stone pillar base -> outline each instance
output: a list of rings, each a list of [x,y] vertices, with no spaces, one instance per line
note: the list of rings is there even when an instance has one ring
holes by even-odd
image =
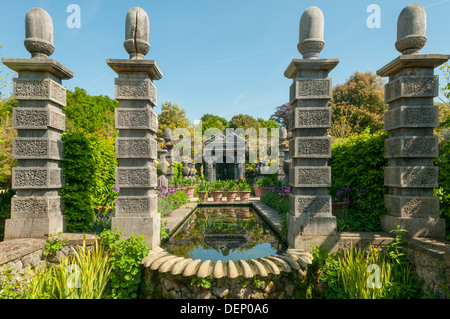
[[[22,218],[10,219],[6,220],[5,225],[5,233],[4,237],[6,241],[8,239],[25,238],[38,238],[47,237],[51,234],[56,235],[60,232],[64,232],[66,227],[66,222],[63,215],[58,216],[54,216],[47,218]]]
[[[413,218],[401,217],[386,215],[381,218],[381,227],[383,231],[388,232],[397,229],[398,224],[403,229],[405,229],[409,232],[402,236],[407,237],[422,237],[445,238],[446,230],[445,219],[439,218]]]
[[[306,250],[305,244],[310,251],[310,240],[315,237],[322,238],[335,237],[337,233],[336,218],[335,216],[318,216],[316,215],[312,217],[296,217],[289,213],[287,213],[288,243],[289,246]],[[304,242],[305,238],[309,238],[309,242]]]
[[[154,249],[160,245],[160,240],[159,236],[154,236],[154,234],[160,234],[161,222],[161,218],[160,214],[155,214],[150,217],[112,217],[111,229],[115,230],[116,226],[123,236],[128,236],[140,234],[144,236],[144,238],[147,242],[150,249]]]
[[[304,249],[305,251],[312,252],[312,246],[317,246],[326,245],[328,249],[328,252],[332,252],[336,250],[337,244],[339,239],[339,235],[330,235],[326,236],[318,235],[296,235],[298,236],[291,235],[292,239],[292,243],[289,243],[289,248],[297,247],[295,249]]]

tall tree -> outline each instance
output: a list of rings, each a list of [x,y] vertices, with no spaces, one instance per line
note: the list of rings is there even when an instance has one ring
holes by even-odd
[[[163,137],[165,129],[169,127],[172,131],[178,128],[186,128],[190,130],[192,136],[192,125],[186,115],[186,111],[182,108],[180,108],[177,104],[173,104],[169,101],[170,102],[166,102],[161,106],[162,110],[158,116],[159,126],[158,133],[158,137]]]
[[[273,121],[277,122],[280,127],[282,126],[288,128],[288,124],[290,112],[292,111],[292,107],[293,106],[288,103],[279,106],[275,109],[275,113],[271,115],[270,120],[275,120]]]
[[[357,71],[343,84],[338,84],[333,88],[332,97],[329,104],[332,109],[332,126],[339,125],[347,125],[350,127],[343,131],[360,133],[370,126],[370,133],[377,132],[383,130],[384,114],[388,106],[384,103],[384,80],[377,75],[369,71],[364,73]],[[347,137],[345,136],[334,136],[337,137]],[[333,126],[331,132],[333,136]]]
[[[246,130],[250,128],[254,128],[258,133],[259,128],[263,128],[261,124],[258,120],[251,116],[246,114],[241,114],[237,115],[234,115],[229,124],[229,127],[234,129],[241,128],[245,131]]]

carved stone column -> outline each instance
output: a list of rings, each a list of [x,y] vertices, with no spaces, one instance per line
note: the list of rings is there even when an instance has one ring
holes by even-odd
[[[285,154],[289,152],[289,148],[287,146],[287,131],[285,127],[281,127],[280,129],[279,144],[279,154],[278,163],[279,167],[278,172],[278,180],[284,181],[285,177],[285,173],[283,167],[285,158]]]
[[[377,72],[381,77],[389,77],[389,82],[385,87],[385,102],[389,104],[388,110],[385,114],[385,129],[388,133],[389,138],[385,141],[385,156],[388,160],[388,165],[385,169],[385,184],[388,188],[388,192],[385,196],[385,207],[389,213],[381,218],[381,226],[384,231],[396,229],[398,224],[404,229],[408,230],[408,236],[423,237],[445,237],[445,220],[439,217],[439,200],[433,193],[433,188],[438,187],[438,168],[433,165],[434,158],[438,156],[438,137],[433,135],[433,128],[438,127],[438,107],[434,105],[433,100],[439,93],[438,75],[434,75],[434,69],[449,60],[449,55],[431,54],[419,55],[419,50],[426,44],[426,12],[420,4],[411,4],[404,8],[399,17],[396,48],[402,54]]]
[[[166,128],[164,132],[164,137],[165,147],[167,151],[165,158],[169,165],[169,166],[165,175],[168,181],[172,181],[174,178],[174,153],[173,149],[174,147],[170,128]]]
[[[156,89],[152,81],[162,79],[162,74],[155,61],[143,59],[151,47],[148,42],[149,34],[149,18],[143,9],[135,7],[128,12],[126,19],[126,40],[123,44],[130,55],[130,60],[107,60],[107,64],[120,76],[115,79],[115,98],[120,102],[115,114],[116,127],[119,131],[119,136],[116,140],[116,156],[119,162],[119,166],[116,170],[116,185],[122,190],[116,200],[116,211],[112,221],[112,228],[118,227],[122,231],[124,236],[143,234],[150,248],[154,248],[160,244],[160,215],[157,209],[158,198],[155,189],[157,185],[157,174],[155,163],[157,156],[157,145],[156,136],[158,129],[157,117],[153,110],[157,103],[156,96]]]
[[[63,214],[63,206],[59,192],[64,186],[63,172],[60,166],[63,153],[63,145],[61,137],[66,128],[66,119],[61,109],[66,105],[66,89],[61,85],[62,81],[73,77],[73,73],[54,60],[48,58],[53,52],[53,22],[47,12],[40,8],[33,8],[28,11],[25,20],[25,28],[26,32],[25,47],[32,54],[32,59],[2,59],[3,63],[11,69],[18,72],[18,78],[14,78],[13,96],[18,102],[18,107],[13,109],[13,128],[18,130],[18,137],[13,140],[13,155],[17,162],[17,167],[12,170],[12,187],[17,190],[17,194],[12,200],[11,219],[6,220],[5,239],[43,237],[65,231],[65,224]]]
[[[289,146],[292,163],[289,174],[290,184],[294,191],[290,196],[290,210],[287,215],[288,239],[288,244],[294,248],[310,249],[310,244],[313,239],[317,244],[334,238],[337,226],[335,217],[331,213],[331,198],[327,193],[331,183],[331,169],[328,165],[328,160],[331,156],[331,139],[327,134],[327,130],[331,125],[331,110],[328,106],[328,101],[331,97],[332,87],[331,79],[327,74],[339,64],[339,59],[318,59],[319,53],[324,46],[323,35],[324,19],[321,10],[316,7],[310,7],[303,14],[300,21],[300,41],[298,45],[299,52],[303,55],[303,59],[294,59],[285,72],[285,76],[293,80],[290,90],[290,104],[294,106],[290,116],[290,130],[292,134]]]

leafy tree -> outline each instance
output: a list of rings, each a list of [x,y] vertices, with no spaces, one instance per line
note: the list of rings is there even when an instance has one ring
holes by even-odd
[[[220,130],[222,130],[228,127],[229,123],[228,122],[225,118],[210,114],[206,113],[208,114],[204,114],[201,118],[202,124],[202,133],[204,133],[207,129],[212,128],[217,128]]]
[[[290,112],[292,111],[292,107],[293,106],[288,103],[282,105],[277,107],[274,114],[271,115],[270,120],[272,120],[276,122],[280,126],[282,126],[288,128],[288,123]]]
[[[257,132],[262,126],[260,122],[251,116],[249,115],[240,114],[238,115],[234,115],[229,124],[229,127],[234,129],[241,128],[245,131],[246,130],[250,128],[254,128]]]
[[[101,132],[105,136],[112,137],[117,135],[117,131],[115,129],[115,117],[114,115],[116,106],[118,108],[118,102],[106,96],[91,96],[87,94],[86,90],[76,87],[74,91],[67,90],[67,106],[63,110],[67,117],[67,131],[73,131],[87,133]]]
[[[371,133],[377,132],[383,130],[384,113],[388,107],[384,102],[384,80],[380,77],[370,71],[363,73],[357,71],[343,84],[338,84],[333,88],[332,97],[329,104],[332,109],[332,125],[347,125],[350,127],[343,131],[352,132],[360,133],[369,127]]]
[[[269,119],[267,121],[261,118],[257,118],[258,122],[260,123],[263,128],[267,128],[270,131],[271,128],[278,128],[280,127],[278,123],[274,120]]]
[[[163,137],[165,129],[170,128],[173,132],[177,128],[187,128],[192,132],[192,125],[186,115],[186,111],[182,108],[180,108],[177,104],[173,104],[169,101],[162,104],[162,110],[158,117],[159,124],[158,137]],[[192,136],[193,131],[190,135]]]

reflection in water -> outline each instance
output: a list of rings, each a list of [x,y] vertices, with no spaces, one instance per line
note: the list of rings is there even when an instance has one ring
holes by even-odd
[[[198,208],[192,215],[169,240],[165,247],[167,251],[173,254],[187,258],[217,261],[222,259],[222,261],[257,258],[275,254],[278,250],[282,249],[281,244],[268,227],[250,207],[224,207],[217,208]]]

